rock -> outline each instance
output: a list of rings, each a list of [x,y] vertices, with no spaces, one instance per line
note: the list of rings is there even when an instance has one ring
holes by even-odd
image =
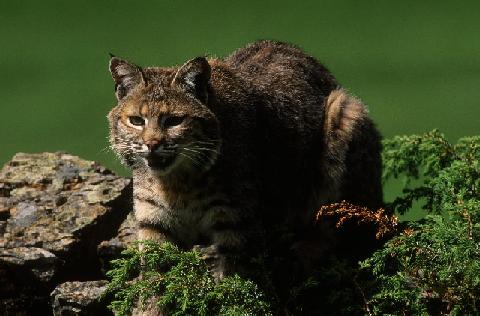
[[[60,153],[44,153],[42,154],[17,154],[10,163],[6,165],[0,173],[2,188],[0,209],[9,209],[10,216],[7,220],[4,242],[4,246],[26,246],[39,245],[50,250],[58,252],[67,251],[86,229],[112,209],[112,203],[116,201],[130,181],[116,176],[104,168],[90,161],[81,160],[77,157]]]
[[[0,249],[0,311],[2,315],[33,314],[31,313],[40,314],[48,312],[48,300],[46,296],[41,293],[47,293],[53,285],[58,269],[63,262],[50,252],[40,248],[21,248]]]
[[[113,315],[111,313],[100,300],[100,299],[106,288],[107,281],[102,280],[100,281],[74,282],[68,282],[58,285],[51,294],[53,313],[55,316],[88,315]]]
[[[102,271],[106,271],[110,269],[109,262],[112,260],[119,257],[122,251],[132,244],[137,238],[137,230],[135,221],[133,213],[130,213],[125,220],[121,225],[116,236],[110,240],[101,242],[98,247],[98,254],[101,261],[102,267]]]
[[[0,172],[1,193],[0,209],[8,209],[9,215],[4,228],[4,236],[0,238],[0,247],[10,248],[19,247],[37,247],[45,249],[64,259],[67,267],[72,264],[86,268],[85,262],[96,257],[96,244],[113,236],[131,208],[128,187],[130,180],[119,177],[102,167],[91,161],[86,161],[74,156],[62,153],[43,153],[41,154],[17,154]],[[92,262],[87,263],[91,266]]]
[[[131,186],[130,180],[115,175],[108,170],[92,161],[87,161],[65,153],[52,153],[30,154],[18,153],[0,172],[0,314],[39,314],[39,311],[52,310],[48,305],[50,291],[60,282],[99,279],[102,275],[97,249],[98,244],[115,236],[121,224],[132,209]]]
[[[38,219],[39,215],[38,209],[35,203],[31,202],[21,202],[17,204],[16,212],[14,220],[16,225],[19,227],[27,227],[32,225]]]
[[[47,283],[51,281],[62,262],[62,261],[49,251],[41,248],[33,248],[18,247],[20,248],[0,249],[0,267],[4,269],[10,269],[14,271],[22,269],[31,272],[35,281],[42,283]]]

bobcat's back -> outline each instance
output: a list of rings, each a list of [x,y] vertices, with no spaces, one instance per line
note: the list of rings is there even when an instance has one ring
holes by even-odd
[[[255,96],[255,103],[257,126],[256,135],[260,166],[257,174],[263,174],[262,185],[262,197],[271,199],[266,203],[270,205],[280,204],[276,211],[283,208],[287,212],[306,212],[312,214],[320,204],[343,199],[366,206],[377,207],[382,204],[382,191],[380,183],[380,136],[367,116],[367,110],[359,100],[349,95],[339,85],[327,69],[316,60],[295,47],[288,44],[271,41],[258,41],[238,50],[225,60],[226,64],[243,80],[251,95]]]

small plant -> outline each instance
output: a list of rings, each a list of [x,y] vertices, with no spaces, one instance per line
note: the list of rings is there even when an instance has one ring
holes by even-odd
[[[289,289],[290,296],[286,304],[289,314],[370,315],[480,315],[480,137],[461,138],[456,145],[450,144],[441,133],[435,130],[422,135],[403,136],[384,141],[384,179],[405,177],[403,194],[382,209],[374,211],[344,202],[324,206],[318,211],[317,220],[333,219],[338,228],[347,226],[346,222],[373,227],[379,242],[391,237],[387,244],[358,265],[334,254],[324,260],[324,265],[317,267],[315,274]],[[114,297],[109,307],[119,315],[127,315],[135,307],[141,307],[153,298],[167,315],[270,315],[283,309],[265,296],[257,285],[236,275],[215,283],[199,253],[192,251],[181,251],[170,243],[160,244],[144,242],[126,250],[123,258],[113,261],[113,269],[107,274],[111,279],[107,292]],[[411,210],[414,203],[419,203],[428,213],[427,217],[417,222],[399,223],[391,213],[403,214]],[[275,262],[275,258],[266,258],[268,262]]]
[[[106,294],[115,297],[108,307],[118,315],[128,315],[134,307],[142,308],[150,299],[157,299],[158,306],[169,315],[234,315],[271,315],[270,307],[262,291],[251,281],[243,279],[236,275],[225,278],[217,284],[208,271],[207,266],[201,258],[199,253],[194,251],[182,251],[170,243],[142,242],[123,251],[123,258],[112,261],[113,268],[106,275],[111,279]]]
[[[420,202],[429,215],[422,221],[409,223],[409,227],[398,236],[389,241],[384,248],[378,251],[370,258],[361,263],[362,268],[372,273],[376,280],[368,303],[369,313],[377,315],[479,315],[480,309],[480,137],[461,138],[456,145],[450,144],[440,132],[433,131],[422,135],[396,137],[384,142],[384,179],[404,175],[406,179],[403,194],[387,206],[401,214],[409,211],[415,201]]]

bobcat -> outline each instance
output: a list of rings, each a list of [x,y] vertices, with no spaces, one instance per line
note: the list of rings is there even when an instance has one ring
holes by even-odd
[[[288,230],[293,237],[288,247],[302,247],[319,238],[313,223],[315,212],[322,204],[343,200],[374,208],[382,205],[380,137],[361,101],[347,93],[323,65],[292,45],[273,41],[258,41],[238,50],[224,59],[197,57],[178,67],[140,67],[116,57],[111,58],[109,68],[114,80],[118,104],[108,113],[111,147],[133,171],[134,210],[139,229],[138,238],[159,241],[168,240],[186,249],[201,245],[199,249],[213,251],[217,257],[212,269],[218,279],[240,268],[231,257],[245,256],[244,252],[254,248],[260,251],[275,241],[278,230]],[[320,240],[316,248],[326,247],[325,240]]]

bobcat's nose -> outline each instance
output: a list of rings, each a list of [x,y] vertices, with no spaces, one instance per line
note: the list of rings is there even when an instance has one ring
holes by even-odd
[[[147,146],[150,151],[150,152],[154,152],[155,150],[159,148],[160,144],[160,141],[156,139],[152,139],[152,140],[145,141],[145,145]]]

